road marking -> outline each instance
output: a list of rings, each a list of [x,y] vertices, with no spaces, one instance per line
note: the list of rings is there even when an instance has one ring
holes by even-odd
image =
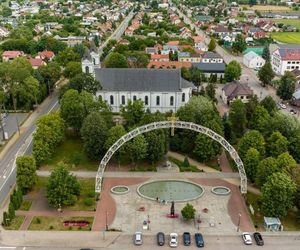
[[[0,246],[0,249],[16,249],[16,247],[4,247]]]

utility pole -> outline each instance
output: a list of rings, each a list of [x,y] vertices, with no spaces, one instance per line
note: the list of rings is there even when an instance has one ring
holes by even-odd
[[[237,232],[239,232],[240,226],[241,217],[241,213],[239,211],[238,218],[238,223],[237,228]]]

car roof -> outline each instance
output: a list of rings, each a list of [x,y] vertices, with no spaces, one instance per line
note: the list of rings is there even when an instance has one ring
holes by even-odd
[[[176,233],[170,233],[170,236],[178,236],[178,234]]]

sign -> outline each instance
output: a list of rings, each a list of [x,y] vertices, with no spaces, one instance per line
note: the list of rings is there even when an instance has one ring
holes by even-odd
[[[254,215],[255,212],[254,209],[250,203],[249,208],[249,209],[252,215]]]

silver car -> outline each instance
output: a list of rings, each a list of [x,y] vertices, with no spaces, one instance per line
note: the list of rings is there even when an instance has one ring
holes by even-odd
[[[246,245],[252,245],[252,239],[250,233],[246,232],[245,231],[242,235],[243,240]]]
[[[134,244],[137,245],[142,245],[143,241],[142,240],[142,232],[136,232],[134,235]]]

